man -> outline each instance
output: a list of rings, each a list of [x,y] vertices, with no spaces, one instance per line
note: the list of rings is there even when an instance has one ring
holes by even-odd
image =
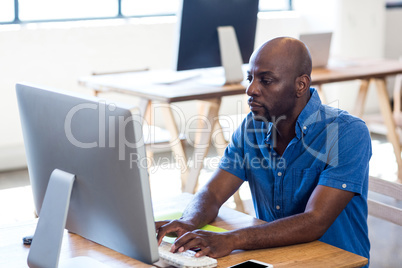
[[[232,141],[226,150],[219,167],[210,180],[195,196],[180,219],[167,222],[156,222],[159,243],[167,233],[175,232],[179,237],[172,247],[172,252],[183,251],[195,247],[202,249],[195,256],[207,255],[216,258],[230,254],[235,249],[257,249],[288,245],[319,240],[368,258],[370,245],[368,238],[367,217],[367,201],[369,160],[371,156],[371,141],[365,122],[341,110],[322,105],[316,90],[310,87],[312,63],[308,49],[301,41],[291,38],[276,38],[262,45],[250,58],[248,77],[249,84],[246,92],[249,97],[250,113],[233,135]],[[244,181],[248,181],[251,189],[256,216],[268,223],[222,233],[213,233],[196,229],[214,220],[222,204],[241,186]]]

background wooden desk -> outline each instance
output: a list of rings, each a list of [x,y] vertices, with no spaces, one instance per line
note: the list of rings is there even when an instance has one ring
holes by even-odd
[[[80,78],[79,83],[84,86],[91,88],[98,92],[105,91],[119,92],[136,96],[142,99],[144,114],[146,109],[150,107],[151,101],[158,101],[164,103],[163,115],[165,119],[165,124],[172,136],[171,146],[174,153],[181,158],[183,163],[187,163],[187,158],[179,138],[179,132],[175,122],[170,103],[191,100],[200,100],[203,104],[203,110],[198,110],[209,122],[210,126],[215,126],[208,131],[203,130],[196,143],[193,159],[199,159],[190,170],[182,166],[182,189],[187,192],[194,193],[196,187],[199,174],[202,168],[202,161],[207,154],[213,132],[217,144],[226,144],[218,119],[220,106],[222,97],[245,93],[245,86],[241,84],[222,86],[207,86],[197,82],[198,78],[183,81],[178,83],[165,85],[152,83],[164,71],[147,71],[93,76]],[[370,81],[375,83],[382,115],[387,128],[387,137],[393,146],[398,167],[398,177],[402,179],[402,163],[400,143],[391,109],[389,96],[386,89],[386,76],[402,74],[402,62],[395,60],[386,60],[382,59],[374,60],[358,60],[339,61],[336,65],[314,69],[312,73],[312,85],[317,87],[324,103],[325,99],[320,86],[327,83],[355,80],[361,80],[361,85],[353,113],[357,116],[362,117]],[[218,148],[218,153],[223,154],[225,145]]]
[[[364,112],[364,108],[370,83],[375,83],[380,110],[387,129],[387,138],[393,147],[398,167],[398,176],[400,183],[402,178],[402,169],[401,146],[398,135],[396,131],[396,127],[391,107],[390,100],[386,85],[386,77],[402,73],[402,62],[396,60],[374,59],[361,59],[357,60],[340,61],[338,64],[324,68],[318,68],[313,70],[312,75],[312,84],[316,86],[324,103],[326,101],[321,89],[322,84],[346,81],[355,80],[360,80],[361,84],[357,98],[355,102],[355,107],[352,113],[358,117],[362,118]]]
[[[218,267],[226,267],[250,259],[255,259],[273,264],[275,268],[281,267],[361,267],[367,263],[367,259],[321,242],[317,241],[309,243],[278,248],[250,251],[238,251],[234,252],[228,256],[218,259]],[[152,267],[149,265],[145,264],[85,239],[77,235],[65,232],[61,251],[60,262],[67,259],[78,256],[89,256],[98,260],[112,267]],[[22,237],[26,235],[32,234],[35,228],[35,221],[30,221],[32,222],[4,227],[0,227],[0,267],[27,267],[26,261],[29,250],[29,246],[24,246],[22,242]],[[226,208],[222,208],[217,219],[213,224],[228,230],[253,225],[257,225],[264,222],[250,216],[234,210]],[[192,196],[188,194],[184,194],[178,197],[154,204],[154,209],[156,214],[183,209]]]
[[[152,82],[160,76],[164,76],[171,71],[165,70],[157,71],[145,71],[92,76],[80,78],[78,83],[84,86],[95,90],[96,94],[99,92],[110,91],[133,95],[141,98],[140,106],[143,114],[150,108],[151,102],[155,101],[159,102],[158,108],[162,110],[162,114],[164,117],[165,126],[171,135],[170,145],[176,157],[179,157],[181,163],[187,163],[187,157],[179,137],[180,134],[174,118],[174,112],[170,103],[191,100],[199,100],[201,104],[198,108],[199,114],[204,116],[204,123],[212,127],[200,126],[200,128],[204,128],[201,135],[196,138],[193,157],[193,165],[189,170],[186,166],[182,166],[182,190],[194,194],[197,183],[199,174],[202,168],[202,163],[208,151],[213,133],[216,143],[222,145],[217,148],[219,153],[222,154],[227,144],[220,125],[218,122],[219,113],[222,97],[241,94],[245,94],[245,87],[239,84],[220,86],[206,85],[200,81],[200,78],[189,79],[172,84],[160,84]],[[210,77],[215,78],[221,75],[222,68],[213,68],[206,72],[206,78]]]

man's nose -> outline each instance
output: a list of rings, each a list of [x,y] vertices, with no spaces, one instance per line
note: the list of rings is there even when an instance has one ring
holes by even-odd
[[[254,96],[259,95],[259,90],[255,84],[254,80],[253,82],[252,80],[246,89],[246,94],[249,96]]]

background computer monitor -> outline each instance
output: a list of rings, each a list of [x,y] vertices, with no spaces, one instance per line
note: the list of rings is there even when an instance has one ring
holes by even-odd
[[[299,38],[308,48],[311,55],[312,61],[312,68],[318,68],[327,66],[329,59],[330,55],[330,51],[332,36],[333,32],[324,32],[320,33],[310,33],[300,34]]]
[[[259,0],[183,0],[178,13],[178,36],[177,57],[175,57],[175,67],[177,71],[193,69],[222,66],[219,45],[217,28],[220,26],[233,26],[236,34],[242,58],[243,63],[248,63],[250,57],[254,49],[256,27]]]
[[[58,247],[49,243],[44,238],[37,235],[40,224],[45,225],[45,234],[51,239],[61,230],[54,226],[59,209],[47,214],[42,204],[45,196],[57,196],[51,202],[51,206],[57,206],[62,194],[55,193],[47,190],[50,176],[54,182],[65,174],[71,174],[76,177],[72,189],[67,218],[66,229],[72,232],[138,260],[151,264],[159,259],[146,162],[141,161],[145,156],[140,116],[133,116],[129,106],[110,104],[93,97],[59,91],[29,84],[17,84],[16,89],[28,165],[35,206],[39,215],[39,223],[33,239],[30,255],[35,247],[35,242],[42,241],[43,245],[36,245],[39,250],[43,247]],[[44,259],[50,259],[52,254],[47,254]],[[47,222],[41,223],[43,214]],[[55,171],[67,172],[61,174]]]

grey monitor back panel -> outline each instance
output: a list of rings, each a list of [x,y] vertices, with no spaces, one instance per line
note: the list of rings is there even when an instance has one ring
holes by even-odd
[[[326,32],[324,33],[317,33],[305,34],[301,34],[299,39],[306,44],[309,49],[312,59],[312,67],[314,68],[323,67],[327,66],[329,58],[332,36],[332,32]]]
[[[147,167],[138,165],[147,161],[135,161],[145,157],[145,152],[142,134],[141,119],[132,117],[129,107],[105,103],[96,98],[47,88],[30,84],[17,84],[17,94],[30,178],[34,197],[35,207],[40,212],[50,175],[56,169],[76,175],[72,191],[66,226],[68,230],[131,257],[147,263],[152,263],[158,260],[157,244],[148,178]]]

